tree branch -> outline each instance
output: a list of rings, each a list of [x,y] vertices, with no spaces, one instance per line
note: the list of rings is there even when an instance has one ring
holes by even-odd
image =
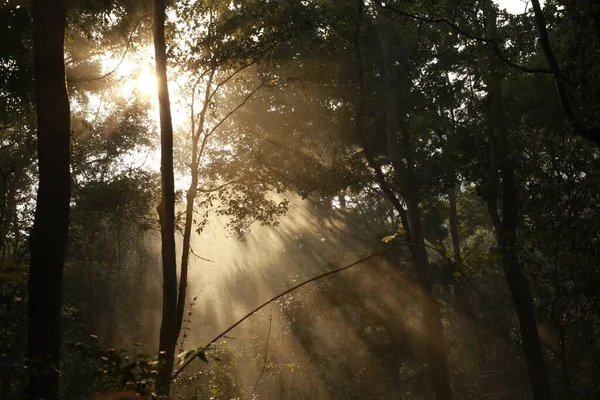
[[[89,78],[83,78],[79,77],[71,78],[67,78],[67,83],[80,82],[87,82],[99,80],[106,78],[116,72],[123,62],[128,52],[131,47],[133,35],[138,29],[142,21],[150,15],[144,14],[139,20],[134,27],[129,35],[127,39],[127,44],[125,50],[122,55],[120,60],[114,68],[108,72],[100,76]]]
[[[554,76],[560,101],[563,109],[570,124],[576,134],[600,146],[600,127],[594,127],[588,128],[576,117],[571,104],[565,83],[565,79],[553,50],[549,39],[544,16],[540,5],[539,0],[532,0],[532,4],[534,11],[536,24],[538,29],[540,43],[550,68]]]
[[[502,50],[497,42],[493,39],[476,36],[471,33],[464,30],[453,22],[445,18],[430,18],[412,14],[381,2],[381,0],[375,0],[375,3],[380,7],[386,9],[403,16],[419,21],[429,23],[441,23],[446,25],[459,34],[469,39],[485,43],[491,44],[497,57],[506,64],[525,73],[539,73],[552,74],[551,70],[543,68],[538,68],[523,66],[509,60],[502,52]]]
[[[196,355],[203,353],[207,349],[216,342],[222,338],[247,319],[263,308],[288,294],[308,284],[349,269],[369,260],[385,254],[406,244],[406,242],[401,242],[396,245],[389,247],[386,249],[372,254],[343,267],[326,272],[305,281],[292,287],[277,295],[255,308],[210,341],[206,345],[195,352]],[[172,375],[171,380],[172,381],[178,377],[189,365],[196,357],[192,356]]]
[[[227,113],[224,117],[220,119],[217,123],[205,136],[207,138],[211,136],[226,120],[238,110],[245,105],[248,100],[261,88],[263,87],[265,82],[265,78],[263,78],[260,84],[245,96],[243,100],[235,107]]]
[[[201,188],[199,187],[197,190],[202,193],[209,193],[217,191],[225,187],[233,184],[240,183],[240,181],[238,180],[233,180],[223,184],[209,189]]]

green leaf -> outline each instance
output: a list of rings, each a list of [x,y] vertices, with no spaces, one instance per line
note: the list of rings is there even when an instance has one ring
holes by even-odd
[[[389,243],[394,240],[397,236],[398,235],[397,233],[395,234],[386,236],[381,240],[385,243]]]
[[[389,235],[383,238],[382,241],[385,243],[389,243],[395,239],[398,235],[401,235],[406,233],[406,230],[400,226],[399,225],[397,232],[391,235]]]

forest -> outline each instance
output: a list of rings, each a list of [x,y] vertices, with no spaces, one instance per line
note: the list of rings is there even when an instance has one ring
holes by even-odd
[[[359,399],[600,400],[600,2],[589,0],[0,0],[0,400],[184,399],[239,400]]]

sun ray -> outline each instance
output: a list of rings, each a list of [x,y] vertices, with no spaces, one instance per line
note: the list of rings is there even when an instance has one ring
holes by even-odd
[[[120,94],[125,97],[133,95],[137,95],[149,100],[155,97],[157,88],[156,79],[152,65],[148,62],[144,62],[136,65],[134,64],[131,69],[132,74],[126,77],[120,87]]]

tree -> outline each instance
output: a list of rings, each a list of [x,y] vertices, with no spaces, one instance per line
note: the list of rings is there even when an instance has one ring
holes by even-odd
[[[539,35],[540,44],[549,66],[555,78],[558,95],[566,117],[574,132],[580,136],[594,143],[595,145],[600,146],[600,127],[596,126],[588,127],[578,119],[573,109],[569,95],[567,79],[562,72],[557,59],[552,48],[547,30],[546,23],[539,0],[532,0],[532,4],[534,12],[535,20]],[[597,15],[595,16],[596,29],[598,27]]]
[[[425,351],[425,355],[432,382],[432,388],[437,400],[453,399],[447,362],[439,302],[433,297],[432,288],[431,272],[424,241],[419,194],[415,172],[414,147],[414,140],[411,136],[408,124],[404,116],[398,113],[398,105],[396,101],[398,81],[395,65],[391,53],[389,33],[386,17],[381,11],[377,9],[376,24],[382,49],[383,64],[386,76],[386,109],[385,107],[387,147],[392,165],[400,183],[400,192],[406,205],[406,212],[408,224],[404,226],[410,241],[409,246],[413,263],[418,280],[424,292],[423,309],[423,322],[425,329],[429,336]],[[402,144],[400,148],[398,135]]]
[[[485,72],[483,76],[487,92],[486,103],[487,107],[486,114],[487,126],[491,143],[490,150],[488,183],[486,197],[489,213],[493,223],[502,257],[502,264],[506,280],[512,296],[519,322],[523,349],[527,365],[533,398],[539,400],[551,398],[552,394],[546,371],[545,363],[538,332],[535,310],[528,280],[519,261],[517,232],[519,227],[519,213],[514,163],[508,134],[505,121],[502,81],[492,55],[488,52],[487,59],[482,62]],[[487,0],[482,9],[486,17],[486,25],[487,37],[497,41],[496,12],[492,3]],[[501,198],[501,207],[499,212],[498,198]]]
[[[30,240],[31,258],[28,285],[28,314],[27,355],[29,362],[29,370],[26,394],[28,399],[57,399],[58,395],[61,330],[61,312],[64,259],[68,233],[70,190],[70,110],[65,78],[64,41],[67,6],[65,0],[47,1],[40,0],[33,3],[34,70],[35,98],[37,120],[39,180],[34,223]]]
[[[177,322],[177,274],[175,240],[175,196],[173,158],[173,134],[167,74],[167,60],[165,36],[166,5],[164,0],[154,0],[153,34],[155,54],[156,72],[158,88],[158,100],[160,116],[161,150],[161,202],[158,209],[161,231],[163,283],[163,295],[162,318],[159,343],[160,360],[162,364],[156,382],[157,390],[164,395],[169,396],[170,380],[174,362],[176,344],[178,339]]]

